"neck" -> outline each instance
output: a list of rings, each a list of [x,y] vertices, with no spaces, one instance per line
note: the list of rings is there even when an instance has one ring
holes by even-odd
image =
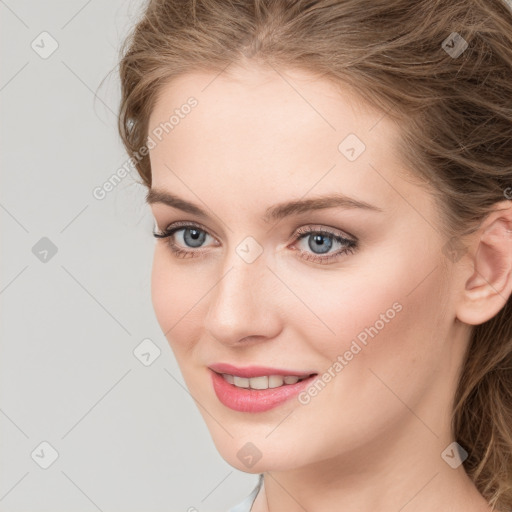
[[[453,440],[438,438],[414,418],[415,428],[409,429],[409,435],[399,432],[395,439],[378,440],[361,448],[302,468],[283,471],[270,470],[264,473],[264,482],[251,510],[253,512],[273,512],[283,510],[290,512],[330,512],[334,509],[344,512],[430,512],[436,510],[455,512],[491,512],[491,508],[467,475],[462,464],[454,469],[440,455]],[[445,458],[454,454],[447,452]]]

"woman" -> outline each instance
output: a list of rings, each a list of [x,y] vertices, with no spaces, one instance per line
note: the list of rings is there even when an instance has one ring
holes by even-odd
[[[155,221],[156,243],[152,277],[152,298],[156,316],[221,456],[238,470],[261,475],[258,486],[235,511],[445,511],[461,512],[510,511],[512,506],[512,11],[505,0],[247,0],[151,0],[121,51],[122,99],[119,120],[120,135],[140,174]]]

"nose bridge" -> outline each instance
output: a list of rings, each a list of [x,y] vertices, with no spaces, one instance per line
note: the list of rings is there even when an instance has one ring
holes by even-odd
[[[262,251],[250,240],[245,240],[231,250],[229,255],[225,259],[219,279],[211,292],[204,326],[218,339],[228,342],[234,342],[249,336],[270,336],[275,312],[272,307],[272,300],[269,293],[269,279],[275,278],[266,266],[266,260]]]

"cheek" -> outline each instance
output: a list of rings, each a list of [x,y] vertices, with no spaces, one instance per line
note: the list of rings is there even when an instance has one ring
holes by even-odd
[[[301,331],[298,338],[306,340],[317,357],[317,361],[323,361],[327,369],[343,355],[347,366],[354,366],[358,368],[351,377],[361,381],[368,380],[368,368],[380,368],[392,378],[401,374],[396,369],[402,369],[404,374],[413,373],[416,362],[421,360],[433,368],[443,348],[443,311],[440,307],[446,285],[436,259],[435,253],[431,253],[431,257],[420,261],[410,255],[389,254],[389,262],[383,257],[379,259],[379,265],[366,266],[364,272],[317,273],[315,279],[308,273],[296,274],[294,278],[294,289],[312,311],[306,311],[301,303],[288,309],[293,312],[293,318],[288,316],[288,323]]]
[[[312,281],[303,277],[294,283],[296,287],[307,285],[313,292],[305,297],[307,303],[335,333],[335,336],[307,311],[297,309],[294,318],[288,318],[290,325],[301,326],[297,337],[308,342],[303,351],[308,358],[325,364],[319,370],[319,384],[312,386],[298,399],[303,406],[296,409],[294,417],[287,420],[301,426],[300,434],[310,445],[304,458],[325,450],[325,440],[317,438],[311,440],[308,433],[317,430],[319,420],[324,426],[325,439],[340,439],[340,446],[353,446],[366,443],[371,436],[376,437],[398,421],[405,421],[410,414],[404,403],[419,413],[417,406],[443,376],[446,345],[443,338],[443,313],[440,309],[440,297],[445,285],[439,268],[423,279],[436,265],[426,261],[420,265],[404,258],[387,267],[381,259],[377,270],[350,279],[337,276],[332,284],[311,288]],[[286,447],[288,431],[275,432],[273,442],[277,445],[280,441]],[[389,272],[383,273],[381,268],[389,268]]]
[[[180,345],[190,345],[196,337],[195,328],[198,332],[201,327],[201,306],[200,299],[208,292],[208,282],[197,275],[180,267],[168,252],[164,244],[156,245],[154,254],[151,278],[151,298],[157,320],[172,348],[179,351]]]
[[[329,372],[334,375],[315,399],[318,410],[332,410],[332,404],[337,404],[361,419],[360,425],[363,430],[384,429],[403,414],[407,415],[406,404],[419,414],[428,394],[445,379],[447,357],[442,315],[439,306],[440,273],[436,271],[411,293],[414,287],[405,282],[388,282],[387,286],[377,287],[361,301],[360,306],[354,304],[340,316],[335,328],[340,334],[337,342],[322,347],[323,354],[328,356],[322,376]],[[380,423],[372,423],[378,416]],[[337,420],[334,412],[331,421]]]
[[[157,242],[154,251],[151,278],[151,295],[153,308],[157,319],[163,332],[165,332],[173,325],[172,317],[175,313],[173,295],[176,293],[171,290],[176,290],[174,281],[171,274],[166,270],[162,255],[162,251]]]

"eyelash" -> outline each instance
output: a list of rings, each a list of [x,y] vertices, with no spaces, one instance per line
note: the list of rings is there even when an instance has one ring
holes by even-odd
[[[311,234],[318,234],[330,237],[344,246],[336,252],[323,256],[305,251],[299,249],[299,256],[304,259],[318,263],[327,264],[345,254],[350,254],[354,253],[358,246],[357,241],[342,236],[325,228],[317,229],[311,226],[308,226],[303,228],[299,228],[294,236],[294,242],[299,241]],[[175,223],[161,233],[152,232],[154,237],[162,239],[169,238],[168,246],[177,258],[199,257],[204,251],[197,249],[186,250],[179,246],[172,240],[172,236],[178,231],[188,228],[192,228],[203,232],[209,234],[207,230],[199,224],[191,223]],[[308,256],[301,256],[304,254]]]

